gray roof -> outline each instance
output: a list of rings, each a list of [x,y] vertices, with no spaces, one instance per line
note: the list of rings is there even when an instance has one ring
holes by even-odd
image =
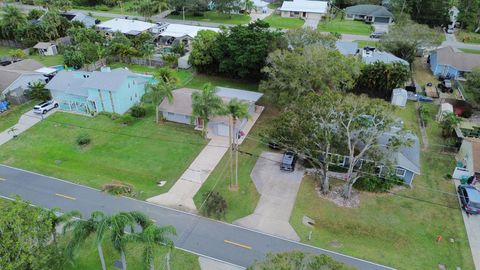
[[[231,99],[236,98],[240,100],[252,102],[257,102],[263,95],[262,93],[256,92],[237,89],[224,87],[216,87],[217,91],[217,95],[223,98]]]
[[[34,46],[33,47],[33,48],[38,49],[47,49],[51,46],[56,45],[50,42],[39,42]]]
[[[13,70],[30,71],[34,71],[40,68],[45,67],[44,65],[34,60],[30,59],[26,59],[11,64],[3,67],[0,67],[2,69]]]
[[[347,55],[345,56],[351,55],[355,55],[358,51],[358,43],[356,42],[336,41],[336,47],[339,52],[343,55]]]
[[[71,20],[74,21],[78,21],[83,23],[85,27],[89,28],[90,27],[95,25],[96,19],[85,14],[81,12],[70,12],[70,14],[76,16]]]
[[[406,139],[411,140],[412,145],[408,146],[404,146],[397,150],[390,158],[394,165],[401,167],[415,173],[416,174],[420,174],[420,145],[418,137],[412,133],[409,132],[402,136]],[[397,134],[394,132],[386,132],[379,137],[379,143],[383,145],[387,145],[392,137]]]
[[[75,72],[63,70],[58,72],[56,76],[51,80],[49,82],[46,86],[47,89],[52,90],[63,92],[67,94],[71,94],[86,97],[88,97],[88,89],[82,86],[86,82],[91,73],[87,72],[77,71],[73,71]]]
[[[144,77],[124,69],[116,69],[109,72],[102,72],[96,71],[92,72],[74,71],[60,71],[46,86],[47,89],[64,92],[67,94],[71,94],[88,97],[88,89],[99,89],[113,91],[117,91],[125,80],[130,77],[142,78],[141,82],[145,81]]]
[[[3,91],[24,74],[42,74],[34,71],[45,66],[36,61],[31,59],[26,59],[6,66],[0,67],[0,92]]]
[[[468,72],[477,67],[480,67],[480,54],[474,54],[461,52],[457,52],[451,47],[449,46],[447,47],[440,48],[435,51],[437,55],[437,64],[442,65],[448,65],[453,67],[460,71],[466,71]]]
[[[110,72],[104,72],[96,71],[92,72],[89,79],[84,82],[83,87],[90,88],[107,90],[111,91],[115,91],[119,89],[124,80],[131,76],[139,76],[130,71],[125,69],[118,68],[113,70]]]
[[[370,5],[366,4],[364,5],[358,5],[347,7],[345,10],[347,14],[358,15],[363,15],[379,17],[389,17],[394,18],[393,14],[389,11],[383,6],[375,5]]]
[[[392,54],[387,52],[376,51],[370,56],[362,57],[362,60],[367,64],[372,64],[378,61],[381,62],[389,64],[395,62],[400,62],[404,64],[405,65],[409,66],[409,64],[407,61]]]

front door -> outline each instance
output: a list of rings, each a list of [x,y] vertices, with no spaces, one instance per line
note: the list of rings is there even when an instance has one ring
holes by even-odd
[[[302,15],[305,19],[307,17],[307,13],[305,12],[303,12]]]

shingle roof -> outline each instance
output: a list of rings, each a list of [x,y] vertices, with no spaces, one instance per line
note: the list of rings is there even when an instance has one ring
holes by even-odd
[[[362,60],[367,64],[372,64],[378,61],[381,62],[389,64],[389,63],[400,62],[407,66],[410,64],[405,60],[400,58],[392,54],[387,52],[376,51],[370,56],[362,57]]]
[[[11,64],[3,67],[0,67],[0,69],[13,70],[30,71],[34,71],[40,68],[45,67],[44,65],[32,59],[26,59]]]
[[[236,98],[240,100],[252,102],[257,102],[263,95],[262,93],[231,88],[223,87],[217,87],[217,95],[223,98],[230,99]]]
[[[282,11],[307,12],[314,13],[327,13],[328,9],[328,1],[324,1],[304,0],[296,0],[292,1],[284,1],[282,5],[279,10]]]
[[[119,31],[125,34],[132,33],[138,33],[146,31],[156,26],[156,24],[146,22],[137,20],[115,18],[111,20],[98,24],[97,27],[98,28],[105,31],[115,32]]]
[[[39,49],[47,49],[51,46],[55,44],[48,42],[39,42],[32,48]]]
[[[412,146],[404,146],[399,149],[395,152],[394,152],[390,158],[393,163],[397,166],[404,168],[417,174],[420,174],[420,145],[419,140],[417,136],[409,132],[404,135],[404,137],[412,142]],[[390,139],[397,134],[394,132],[386,132],[379,137],[379,143],[383,145],[387,145]]]
[[[120,69],[115,69],[110,72],[95,71],[90,74],[90,78],[83,83],[83,87],[90,88],[107,90],[111,91],[115,91],[119,89],[121,85],[124,81],[126,79],[130,76],[139,76],[128,70],[119,68]]]
[[[365,4],[367,5],[358,5],[347,7],[345,10],[347,14],[359,15],[363,15],[379,17],[392,17],[393,19],[393,14],[389,11],[383,6],[375,5],[371,5]]]
[[[6,66],[0,67],[0,92],[3,91],[24,74],[42,74],[34,71],[45,66],[36,61],[31,59],[26,59]]]
[[[87,81],[88,77],[91,73],[88,72],[76,71],[75,72],[63,70],[58,72],[56,76],[51,80],[49,82],[45,87],[50,90],[54,90],[84,97],[88,97],[88,89],[83,86],[83,82]]]
[[[449,46],[447,47],[440,48],[436,50],[437,58],[437,64],[444,65],[448,65],[453,67],[461,71],[470,71],[475,68],[480,66],[480,54],[473,54],[461,52],[457,52],[451,47]]]

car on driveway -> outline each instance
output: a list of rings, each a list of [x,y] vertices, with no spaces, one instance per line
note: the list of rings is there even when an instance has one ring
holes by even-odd
[[[480,214],[480,190],[479,190],[473,186],[469,185],[459,185],[458,188],[458,193],[461,203],[463,209],[469,214]]]
[[[386,33],[384,32],[375,32],[370,34],[370,38],[373,38],[377,39],[381,37]]]
[[[49,111],[53,109],[58,107],[58,103],[57,102],[53,100],[49,100],[41,103],[34,106],[33,111],[38,114],[45,114]]]
[[[295,168],[296,160],[296,156],[294,152],[290,151],[285,151],[283,155],[282,162],[280,166],[280,170],[284,171],[293,172]]]

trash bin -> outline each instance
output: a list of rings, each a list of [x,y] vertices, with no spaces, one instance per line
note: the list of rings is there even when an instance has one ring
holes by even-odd
[[[469,177],[465,175],[463,175],[460,180],[460,181],[462,185],[467,184],[468,180]]]

